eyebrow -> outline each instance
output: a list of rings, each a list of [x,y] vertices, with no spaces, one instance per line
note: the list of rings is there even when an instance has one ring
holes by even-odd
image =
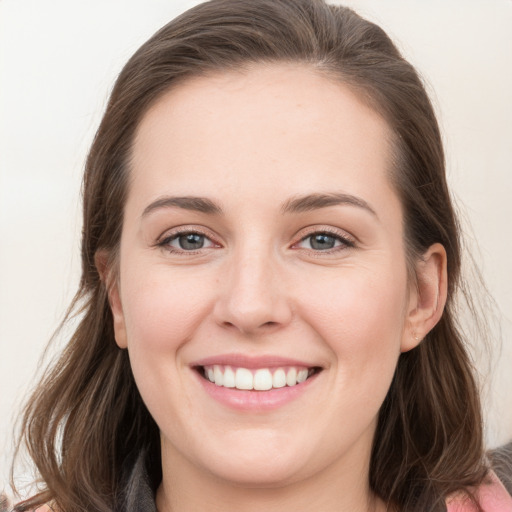
[[[209,199],[200,197],[190,196],[177,197],[171,196],[166,196],[156,200],[148,205],[144,210],[142,214],[143,218],[155,210],[165,208],[175,207],[187,210],[216,215],[222,214],[221,208]]]
[[[281,210],[283,214],[300,213],[333,206],[342,205],[349,205],[358,207],[367,211],[378,218],[374,209],[364,200],[356,196],[343,193],[331,193],[325,194],[319,193],[315,193],[292,198],[286,201],[282,206]],[[143,218],[155,210],[175,207],[187,210],[213,215],[223,215],[222,209],[210,199],[201,197],[191,196],[166,196],[156,200],[148,205],[144,210],[141,217]]]
[[[358,207],[367,211],[378,218],[377,214],[373,208],[364,200],[356,196],[343,193],[334,193],[322,194],[318,193],[295,197],[285,202],[282,208],[282,213],[300,213],[333,206],[342,205],[349,205]]]

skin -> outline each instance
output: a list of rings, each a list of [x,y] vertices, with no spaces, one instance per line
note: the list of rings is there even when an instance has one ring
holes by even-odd
[[[446,295],[446,255],[441,245],[433,245],[416,265],[417,284],[408,281],[403,233],[401,204],[389,180],[391,132],[385,121],[359,100],[349,88],[305,66],[275,64],[192,79],[165,94],[143,117],[134,141],[130,188],[126,204],[117,273],[110,295],[117,344],[129,351],[133,372],[142,396],[162,433],[163,481],[157,493],[158,511],[348,511],[385,510],[384,504],[371,494],[368,484],[369,459],[377,415],[389,387],[400,353],[414,348],[440,318]],[[235,410],[213,400],[203,389],[191,362],[225,353],[293,357],[323,368],[301,396],[272,411],[256,412]],[[285,213],[282,208],[301,195],[338,193],[356,197],[370,208],[344,203]],[[223,212],[210,213],[171,206],[147,207],[166,196],[208,198]],[[205,234],[203,249],[193,251],[180,249],[176,228]],[[313,249],[311,234],[327,232],[337,240],[333,249]]]

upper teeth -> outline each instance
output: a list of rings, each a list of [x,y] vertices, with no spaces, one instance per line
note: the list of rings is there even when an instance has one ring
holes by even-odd
[[[291,367],[271,369],[265,368],[254,370],[240,367],[234,368],[229,366],[213,365],[204,367],[205,375],[214,385],[243,390],[268,390],[274,388],[281,388],[287,386],[293,386],[305,381],[308,377],[310,371],[306,368]]]

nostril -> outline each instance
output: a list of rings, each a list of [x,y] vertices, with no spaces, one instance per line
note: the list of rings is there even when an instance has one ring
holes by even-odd
[[[243,332],[248,334],[252,331],[255,331],[261,329],[270,329],[278,327],[280,325],[279,322],[271,321],[265,322],[261,324],[254,324],[254,326],[246,325],[242,322],[237,323],[228,321],[225,321],[221,323],[226,328],[239,330]]]

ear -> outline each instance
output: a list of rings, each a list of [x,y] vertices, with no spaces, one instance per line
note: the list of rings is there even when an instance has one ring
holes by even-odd
[[[431,246],[416,264],[416,281],[411,285],[411,289],[406,321],[401,347],[401,352],[406,352],[416,347],[441,318],[447,298],[447,258],[445,249],[441,244],[437,243]]]
[[[98,250],[95,255],[95,264],[101,279],[107,291],[109,303],[113,318],[115,339],[118,346],[123,349],[127,348],[126,326],[119,291],[119,281],[114,275],[112,268],[112,264],[110,260],[110,253],[106,250]]]

